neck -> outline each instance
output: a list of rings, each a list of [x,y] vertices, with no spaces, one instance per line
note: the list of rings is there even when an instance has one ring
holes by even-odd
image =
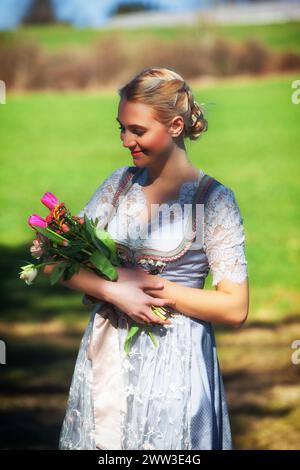
[[[147,184],[161,184],[163,183],[167,185],[171,182],[172,186],[175,185],[183,180],[190,178],[197,178],[198,170],[194,168],[188,157],[186,153],[185,148],[179,148],[177,147],[175,151],[164,157],[165,156],[160,155],[153,164],[147,166],[148,172],[148,179]]]

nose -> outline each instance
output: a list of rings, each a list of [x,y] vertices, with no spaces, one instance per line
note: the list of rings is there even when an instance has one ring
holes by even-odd
[[[121,139],[123,142],[123,147],[128,148],[135,148],[136,144],[136,142],[135,140],[130,133],[128,134],[124,133],[124,135]]]

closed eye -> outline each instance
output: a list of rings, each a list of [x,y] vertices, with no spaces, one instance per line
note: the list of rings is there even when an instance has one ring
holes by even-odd
[[[144,131],[139,131],[141,132],[136,132],[136,135],[140,136],[144,134]],[[123,133],[124,131],[124,127],[120,125],[119,128]]]

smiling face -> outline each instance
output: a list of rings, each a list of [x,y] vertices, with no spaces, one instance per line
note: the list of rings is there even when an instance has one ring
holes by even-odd
[[[122,98],[119,104],[117,120],[120,125],[120,136],[124,147],[129,149],[130,152],[138,151],[140,152],[133,156],[133,161],[136,166],[141,167],[155,164],[155,161],[167,158],[175,145],[172,135],[174,131],[178,133],[183,124],[183,119],[179,117],[182,122],[178,124],[178,120],[175,119],[174,123],[168,128],[153,117],[153,109],[149,106],[145,104],[129,101]]]

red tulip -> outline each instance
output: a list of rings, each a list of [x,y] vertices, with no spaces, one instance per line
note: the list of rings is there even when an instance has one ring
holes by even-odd
[[[59,200],[50,192],[46,192],[42,198],[41,197],[41,202],[48,208],[51,210],[58,204],[59,204]]]
[[[36,226],[44,228],[47,227],[47,223],[45,219],[36,214],[32,214],[28,219],[28,224],[31,226]]]

